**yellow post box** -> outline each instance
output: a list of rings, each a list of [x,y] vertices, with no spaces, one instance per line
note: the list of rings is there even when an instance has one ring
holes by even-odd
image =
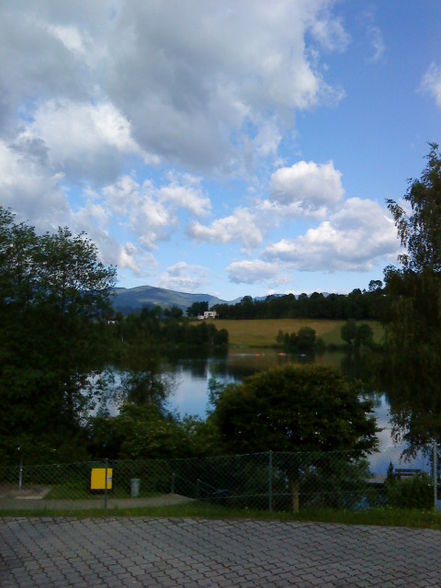
[[[95,467],[91,468],[90,479],[90,491],[95,492],[101,492],[105,491],[106,487],[106,467]],[[112,491],[112,480],[113,468],[109,467],[107,469],[107,491]]]

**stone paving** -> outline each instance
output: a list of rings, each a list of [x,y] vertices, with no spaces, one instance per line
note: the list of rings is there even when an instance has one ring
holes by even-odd
[[[305,587],[408,587],[441,586],[441,531],[313,523],[203,520],[199,519],[124,518],[95,518],[83,519],[60,517],[10,518],[0,519],[0,586],[25,588],[45,586],[105,587],[146,586],[150,588],[191,587]]]

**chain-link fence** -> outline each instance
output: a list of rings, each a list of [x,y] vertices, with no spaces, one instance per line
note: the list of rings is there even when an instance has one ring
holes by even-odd
[[[201,501],[231,509],[264,509],[272,511],[297,511],[303,509],[329,508],[342,509],[364,509],[383,506],[431,508],[437,500],[437,477],[423,472],[408,470],[383,476],[374,476],[370,471],[367,459],[356,452],[309,452],[285,453],[268,451],[264,453],[200,458],[139,460],[105,460],[77,463],[27,466],[20,464],[15,467],[0,467],[0,509],[37,507],[54,508],[94,508],[148,506],[157,497],[167,495],[185,497],[190,501]]]

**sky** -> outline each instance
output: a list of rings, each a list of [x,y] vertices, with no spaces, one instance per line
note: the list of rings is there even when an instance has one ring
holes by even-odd
[[[437,0],[184,0],[0,0],[0,205],[11,208],[18,217],[44,233],[67,225],[75,233],[83,231],[96,243],[103,263],[117,265],[119,287],[151,285],[187,292],[211,293],[225,300],[276,293],[348,292],[382,278],[384,266],[396,262],[400,245],[385,199],[402,200],[410,178],[420,177],[431,142],[441,142],[441,3]]]

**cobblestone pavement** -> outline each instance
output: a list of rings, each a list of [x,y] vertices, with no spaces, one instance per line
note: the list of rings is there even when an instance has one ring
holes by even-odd
[[[108,587],[112,586],[183,587],[283,587],[287,586],[356,587],[441,586],[441,531],[359,526],[347,526],[335,524],[240,521],[222,521],[194,519],[126,518],[79,519],[73,518],[17,518],[0,518],[0,587],[77,586]]]

